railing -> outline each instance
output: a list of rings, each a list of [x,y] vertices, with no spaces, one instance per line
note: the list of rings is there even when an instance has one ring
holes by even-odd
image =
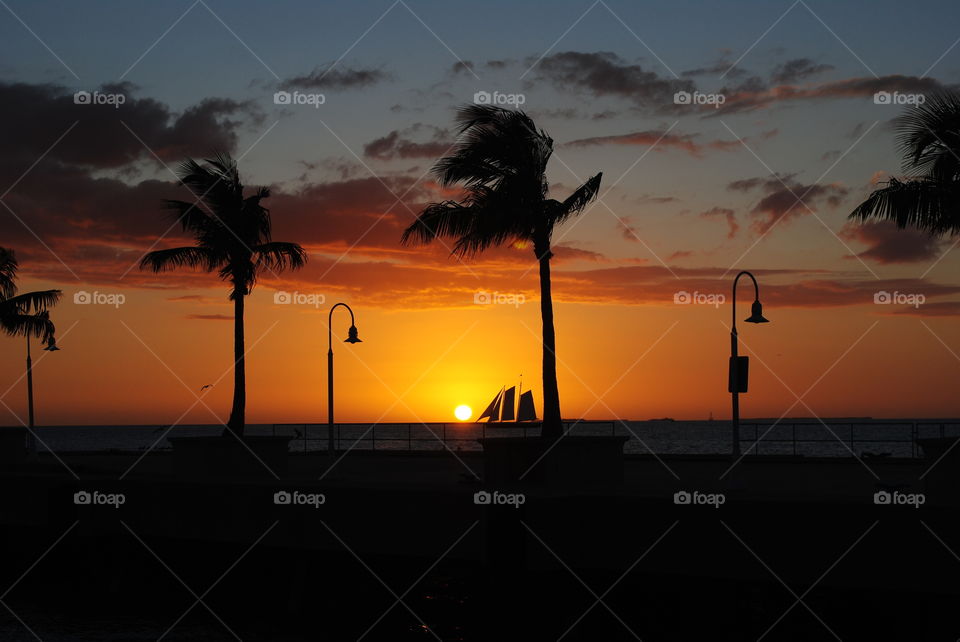
[[[334,449],[430,451],[448,449],[454,450],[481,451],[479,440],[490,437],[520,436],[524,437],[540,435],[540,422],[509,424],[485,423],[446,422],[426,423],[413,422],[372,424],[356,423],[339,423],[334,425]],[[273,435],[293,433],[294,438],[291,443],[296,451],[309,452],[327,449],[328,424],[272,424]],[[616,434],[616,421],[564,421],[564,430],[588,428],[601,431],[605,434]]]
[[[890,421],[826,421],[829,430],[815,420],[786,422],[741,422],[741,452],[747,455],[838,456],[863,456],[872,450],[875,456],[916,457],[922,456],[916,440],[922,437],[960,437],[960,422]],[[448,422],[411,423],[341,423],[334,426],[335,450],[441,451],[446,449],[465,452],[482,450],[478,439],[502,436],[534,436],[540,433],[540,423],[505,424]],[[564,430],[571,434],[620,435],[629,437],[624,452],[638,454],[729,453],[730,425],[727,421],[675,422],[564,421]],[[327,424],[273,424],[273,435],[283,434],[292,435],[291,450],[303,452],[325,451],[327,447]]]
[[[789,444],[789,454],[796,456],[804,454],[798,451],[798,446],[822,444],[837,445],[851,456],[862,456],[864,452],[858,452],[858,447],[874,448],[879,444],[891,446],[903,457],[908,449],[910,458],[918,458],[921,454],[917,439],[923,437],[960,437],[960,423],[950,422],[901,421],[897,422],[862,421],[829,422],[806,421],[802,422],[766,423],[741,423],[741,452],[754,455],[763,454],[783,454],[783,449],[776,449],[771,453],[768,447],[766,453],[762,453],[763,445]],[[821,438],[802,437],[798,439],[797,427],[824,431],[825,436]],[[904,435],[877,437],[879,431],[898,428]],[[771,432],[789,430],[789,438],[770,437]],[[874,435],[857,437],[856,428],[869,429]],[[895,455],[888,450],[870,454],[877,456]],[[753,440],[743,437],[753,427]]]

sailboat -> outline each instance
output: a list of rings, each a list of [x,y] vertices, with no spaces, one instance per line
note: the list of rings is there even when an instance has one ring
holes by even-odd
[[[503,387],[477,419],[477,421],[487,418],[489,423],[517,423],[537,420],[532,391],[530,390],[521,393],[515,407],[517,387],[512,385],[510,388]],[[520,386],[522,391],[522,379]]]

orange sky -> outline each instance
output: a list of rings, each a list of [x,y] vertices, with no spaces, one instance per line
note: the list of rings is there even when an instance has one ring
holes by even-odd
[[[231,321],[184,318],[189,314],[229,314],[228,305],[170,300],[164,295],[139,289],[120,307],[72,304],[70,295],[56,311],[63,351],[38,357],[35,372],[39,423],[211,423],[223,418],[230,404]],[[877,314],[872,305],[843,308],[806,309],[768,305],[764,312],[772,322],[765,325],[740,324],[741,338],[752,358],[750,392],[742,399],[743,416],[817,415],[828,416],[954,416],[959,414],[952,378],[960,374],[960,363],[938,340],[934,333],[950,346],[959,345],[960,331],[953,320]],[[378,310],[351,296],[363,344],[335,344],[339,421],[451,420],[453,407],[464,402],[478,411],[503,384],[513,384],[523,373],[525,387],[533,385],[539,410],[539,307],[533,299],[518,307],[465,305],[458,309]],[[729,416],[729,397],[725,391],[729,306],[628,305],[561,303],[556,304],[560,387],[565,417],[642,419],[667,416],[687,419]],[[272,290],[259,288],[248,305],[248,419],[251,423],[318,422],[326,420],[325,334],[326,308],[274,304]],[[2,341],[4,402],[25,417],[25,391],[20,368],[23,346],[19,340]],[[344,337],[350,316],[340,309],[334,320],[334,329]],[[189,410],[201,385],[216,382],[202,402]],[[801,405],[789,407],[810,388]]]
[[[145,7],[20,3],[24,24],[37,25],[46,45],[16,20],[1,23],[5,67],[0,72],[0,246],[14,249],[21,264],[21,289],[62,288],[65,300],[52,311],[63,350],[35,361],[38,424],[126,424],[207,423],[227,418],[231,394],[232,331],[226,289],[213,275],[185,272],[153,276],[134,268],[146,250],[188,244],[161,211],[161,200],[188,197],[172,176],[177,162],[223,149],[237,157],[247,186],[269,186],[275,240],[301,242],[311,260],[299,274],[264,275],[247,306],[248,422],[324,422],[326,311],[337,300],[353,305],[363,343],[336,347],[338,419],[348,421],[450,420],[458,403],[480,410],[502,386],[523,378],[541,409],[538,283],[531,250],[503,247],[461,264],[443,247],[403,248],[399,236],[427,203],[458,196],[432,181],[428,170],[454,141],[454,109],[488,93],[515,97],[556,143],[547,171],[551,198],[564,198],[588,177],[603,171],[599,200],[555,233],[553,274],[561,403],[564,417],[729,417],[726,372],[731,281],[740,268],[757,274],[769,325],[740,327],[746,353],[754,356],[743,416],[960,417],[960,255],[951,239],[934,239],[884,223],[853,224],[846,217],[873,189],[902,174],[892,121],[904,106],[875,96],[908,96],[958,86],[960,49],[944,12],[911,13],[909,52],[874,34],[903,31],[903,12],[892,7],[823,6],[823,23],[799,8],[784,15],[769,3],[706,4],[694,25],[682,4],[613,3],[603,11],[560,2],[547,13],[533,3],[512,3],[507,24],[496,10],[471,15],[467,30],[457,3],[430,3],[423,24],[402,10],[378,12],[359,3],[318,3],[278,14],[265,32],[259,4],[233,2],[227,28],[202,12],[187,15],[164,3]],[[22,341],[0,336],[0,423],[17,425],[27,416]],[[275,102],[281,91],[323,93],[323,106]],[[323,306],[273,303],[278,290],[325,298]],[[122,306],[73,303],[79,291],[125,297]],[[524,298],[522,306],[474,304],[479,291]],[[123,96],[120,104],[77,103],[79,91]],[[679,92],[725,97],[722,105],[677,103]],[[674,303],[680,292],[727,299],[722,305]],[[923,304],[873,302],[883,293],[923,297]],[[750,284],[742,281],[740,318],[749,314]],[[349,316],[338,311],[334,329],[345,334]],[[157,41],[159,24],[176,26]],[[210,382],[202,402],[193,395]]]

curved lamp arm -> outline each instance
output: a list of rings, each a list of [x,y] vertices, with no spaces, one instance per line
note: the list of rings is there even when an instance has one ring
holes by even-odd
[[[343,306],[349,311],[351,318],[351,326],[355,326],[354,312],[346,303],[340,302],[331,307],[328,316],[328,351],[332,353],[332,315],[334,310],[338,307]]]
[[[757,281],[752,273],[748,271],[742,271],[737,274],[733,283],[732,294],[732,322],[731,331],[736,335],[736,294],[737,284],[742,275],[749,276],[753,283],[755,291],[755,301],[759,299],[759,290]]]

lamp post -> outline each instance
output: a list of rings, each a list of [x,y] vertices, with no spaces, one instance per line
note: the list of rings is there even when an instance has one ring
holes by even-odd
[[[35,434],[33,383],[32,374],[32,360],[31,355],[30,334],[26,335],[26,370],[28,394],[28,429],[27,442],[28,454],[32,457],[37,454],[37,442]],[[51,336],[48,340],[44,351],[57,351],[61,349],[57,346],[54,338]]]
[[[343,341],[352,344],[362,342],[358,337],[358,331],[354,322],[354,315],[352,310],[347,304],[340,302],[331,307],[328,317],[328,348],[327,363],[328,385],[328,450],[331,466],[335,458],[334,443],[334,374],[332,340],[332,316],[333,312],[337,307],[342,306],[350,312],[351,320],[351,325],[348,331],[348,338]]]
[[[743,321],[751,323],[765,323],[769,321],[762,315],[762,305],[759,300],[759,288],[755,278],[749,271],[741,271],[736,277],[733,283],[732,312],[731,339],[731,354],[728,373],[728,390],[732,396],[732,453],[734,457],[740,456],[739,400],[738,394],[747,392],[748,382],[748,356],[738,357],[738,335],[736,327],[736,290],[739,279],[744,275],[749,276],[753,282],[755,293],[755,298],[751,308],[751,315]]]

